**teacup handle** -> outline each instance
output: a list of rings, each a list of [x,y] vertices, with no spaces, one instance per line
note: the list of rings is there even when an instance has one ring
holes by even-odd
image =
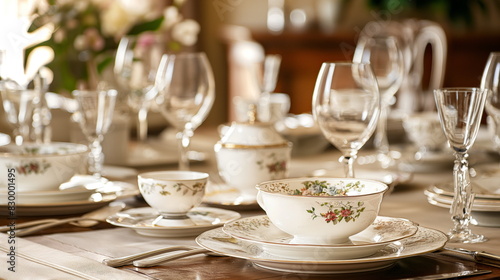
[[[262,200],[262,195],[260,189],[257,193],[256,198],[256,200],[260,207],[265,211],[266,211],[263,199]]]

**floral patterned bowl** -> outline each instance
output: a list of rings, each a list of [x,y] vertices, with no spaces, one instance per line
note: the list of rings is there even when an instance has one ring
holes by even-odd
[[[159,226],[185,226],[194,225],[187,214],[191,209],[200,205],[204,195],[209,175],[206,173],[190,171],[158,171],[139,174],[138,179],[139,190],[146,201],[150,206],[159,212],[161,216],[152,223]]]
[[[258,190],[257,201],[264,210],[274,225],[283,231],[293,236],[290,244],[305,244],[322,245],[342,244],[349,242],[349,237],[362,231],[372,224],[378,215],[383,196],[389,187],[381,182],[363,179],[331,178],[294,178],[270,181],[257,185]]]
[[[12,144],[0,147],[0,167],[2,170],[0,177],[0,185],[9,184],[9,190],[15,185],[15,192],[53,191],[58,190],[61,184],[72,178],[84,165],[87,152],[87,146],[79,144],[58,142],[60,143],[53,143],[43,144],[27,143],[20,146]]]

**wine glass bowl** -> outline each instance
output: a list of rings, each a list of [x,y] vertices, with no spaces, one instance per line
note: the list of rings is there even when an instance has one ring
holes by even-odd
[[[405,64],[402,51],[398,39],[393,36],[385,36],[380,35],[372,37],[362,36],[358,42],[355,51],[353,61],[360,63],[369,63],[376,77],[381,98],[381,111],[374,139],[374,144],[378,151],[378,159],[384,169],[393,164],[393,160],[390,155],[389,143],[387,133],[387,121],[389,114],[390,106],[393,102],[392,99],[401,86],[404,77],[405,69]]]
[[[121,86],[128,90],[127,103],[131,110],[137,114],[137,136],[140,142],[146,141],[148,130],[147,115],[159,90],[158,85],[158,77],[157,72],[161,58],[165,50],[165,44],[163,39],[159,36],[149,34],[141,36],[126,36],[121,39],[116,53],[115,60],[114,70],[117,80]]]
[[[312,101],[313,115],[324,136],[337,148],[343,153],[341,160],[344,164],[346,177],[354,177],[353,163],[359,150],[371,136],[375,130],[380,111],[380,98],[376,80],[369,64],[349,63],[323,63],[316,82]]]
[[[434,90],[435,100],[440,118],[442,129],[455,155],[455,161],[453,173],[454,177],[454,196],[452,205],[450,211],[454,223],[454,227],[448,234],[451,242],[466,243],[475,243],[487,241],[484,236],[472,233],[469,228],[471,208],[473,203],[474,196],[471,183],[468,165],[468,151],[474,143],[477,136],[484,108],[485,102],[489,89],[471,88],[448,88]]]
[[[209,61],[204,53],[183,53],[172,55],[163,55],[160,68],[158,75],[164,77],[164,88],[156,100],[162,114],[166,119],[177,131],[176,137],[178,142],[180,156],[179,163],[179,169],[184,170],[189,169],[189,160],[187,156],[187,151],[190,141],[195,129],[201,125],[208,115],[212,107],[215,97],[215,88],[213,74]]]

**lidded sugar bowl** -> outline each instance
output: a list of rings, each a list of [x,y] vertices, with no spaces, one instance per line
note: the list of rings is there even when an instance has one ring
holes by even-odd
[[[270,180],[286,178],[288,175],[288,169],[291,157],[292,143],[285,140],[274,128],[273,123],[261,122],[257,121],[256,108],[252,105],[249,111],[249,117],[247,122],[233,122],[215,146],[216,159],[219,173],[228,186],[236,189],[240,191],[241,195],[256,197],[257,192],[256,185],[262,182]]]

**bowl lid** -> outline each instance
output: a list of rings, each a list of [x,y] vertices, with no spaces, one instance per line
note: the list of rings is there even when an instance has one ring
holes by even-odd
[[[282,137],[275,129],[272,123],[257,121],[256,105],[251,105],[249,112],[249,117],[247,122],[233,122],[218,144],[219,145],[225,148],[241,149],[242,148],[259,148],[282,147],[287,147],[292,145]]]

